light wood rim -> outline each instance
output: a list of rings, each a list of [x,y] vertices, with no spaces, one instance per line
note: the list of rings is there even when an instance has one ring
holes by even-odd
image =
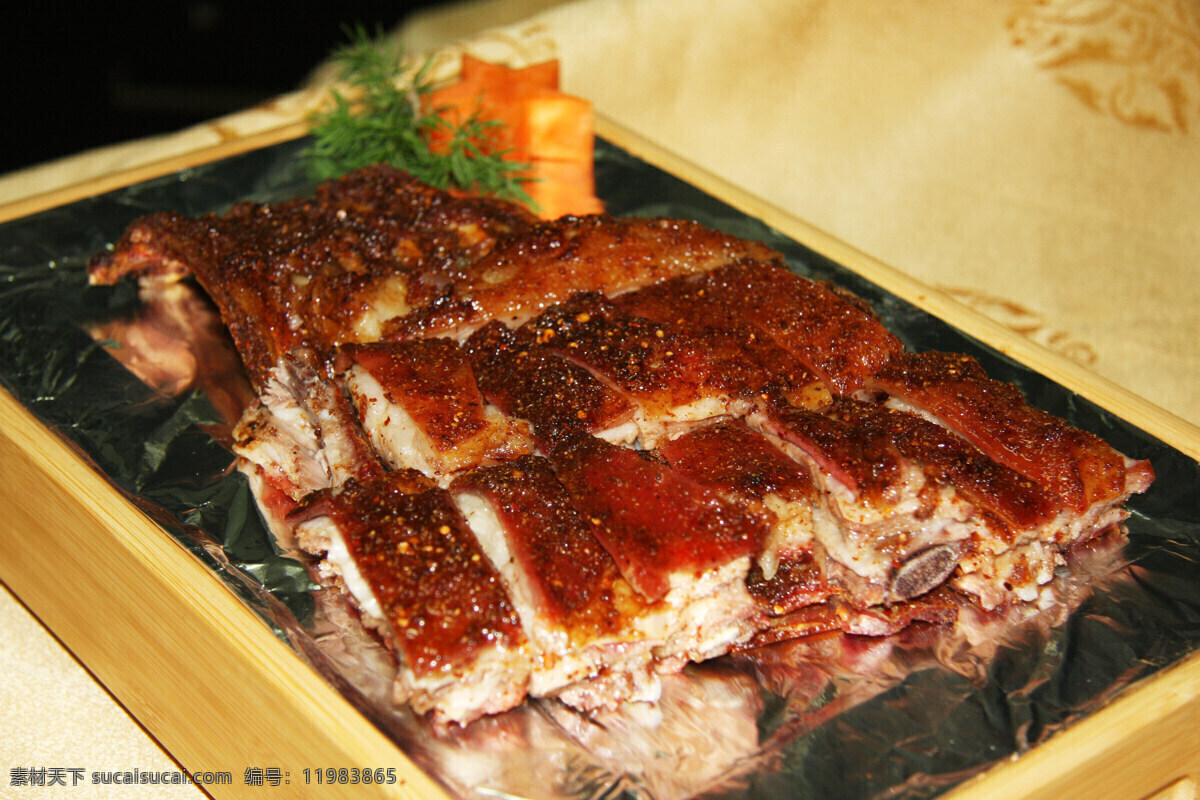
[[[90,179],[0,205],[0,223],[16,219],[186,169],[300,138],[308,132],[308,123],[295,122],[242,137],[228,139],[210,146],[146,163],[129,169]]]

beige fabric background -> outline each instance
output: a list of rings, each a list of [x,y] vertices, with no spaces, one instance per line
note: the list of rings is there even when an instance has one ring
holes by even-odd
[[[459,42],[442,53],[448,67],[461,46],[482,57],[522,64],[558,56],[566,90],[591,99],[601,113],[936,288],[943,290],[1188,420],[1200,425],[1200,224],[1200,5],[1194,0],[831,0],[476,0],[416,18],[398,33],[414,52]],[[0,649],[0,701],[17,712],[18,735],[0,737],[0,765],[73,758],[97,766],[119,752],[121,764],[148,768],[163,756],[115,706],[70,699],[99,691],[88,679],[41,668],[43,657],[70,661],[9,596],[0,592],[0,631],[20,627],[23,639]],[[271,104],[184,132],[86,154],[0,178],[0,203],[299,119],[321,96],[330,71],[318,68],[305,88]],[[32,693],[63,698],[69,708],[21,702]]]

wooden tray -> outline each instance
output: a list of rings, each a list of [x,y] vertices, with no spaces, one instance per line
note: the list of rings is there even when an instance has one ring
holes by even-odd
[[[6,523],[0,531],[0,576],[185,768],[232,770],[234,785],[205,787],[215,797],[235,797],[245,792],[237,778],[245,766],[279,767],[289,774],[289,784],[263,791],[282,797],[445,797],[444,792],[291,650],[206,567],[110,485],[77,451],[43,426],[7,393],[0,392],[0,461],[5,465],[0,500]],[[1128,688],[1116,700],[1026,754],[956,788],[946,797],[1139,798],[1163,791],[1174,797],[1194,796],[1200,758],[1200,657],[1199,653]],[[715,196],[1093,402],[1193,458],[1200,458],[1200,430],[888,267],[602,119],[597,132],[612,143]],[[304,127],[291,126],[0,208],[0,223],[184,168],[299,137]],[[326,767],[395,768],[399,777],[395,785],[304,784],[300,771]]]

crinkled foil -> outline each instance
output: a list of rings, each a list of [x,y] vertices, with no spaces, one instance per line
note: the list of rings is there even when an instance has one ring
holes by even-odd
[[[1159,478],[1148,494],[1133,499],[1126,539],[1110,538],[1080,553],[1056,587],[1057,599],[1004,617],[971,615],[958,637],[918,626],[890,639],[823,638],[786,645],[749,659],[726,657],[667,680],[660,704],[631,704],[615,713],[584,716],[552,701],[532,701],[509,713],[443,733],[387,701],[393,664],[338,597],[319,588],[289,541],[272,537],[223,441],[249,390],[231,346],[206,299],[189,284],[149,295],[133,287],[87,288],[85,261],[115,239],[137,215],[167,208],[190,214],[224,210],[239,199],[280,200],[312,191],[295,158],[302,142],[275,146],[0,225],[0,382],[51,429],[73,443],[120,491],[216,572],[240,598],[452,794],[552,798],[923,798],[936,796],[1000,761],[1034,747],[1140,680],[1190,654],[1200,642],[1200,465],[1174,449],[696,189],[602,142],[597,155],[598,191],[612,213],[687,217],[777,247],[799,273],[836,282],[865,298],[910,348],[961,351],[977,356],[991,375],[1018,384],[1032,403],[1097,433],[1127,454],[1151,460]]]

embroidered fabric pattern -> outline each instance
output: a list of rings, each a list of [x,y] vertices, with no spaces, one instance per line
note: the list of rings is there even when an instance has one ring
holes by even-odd
[[[1093,110],[1137,126],[1179,133],[1194,131],[1200,123],[1200,15],[1195,4],[1184,0],[1153,2],[1146,0],[1016,0],[1008,24],[1012,43],[1028,52],[1039,66],[1051,71],[1056,79]]]

